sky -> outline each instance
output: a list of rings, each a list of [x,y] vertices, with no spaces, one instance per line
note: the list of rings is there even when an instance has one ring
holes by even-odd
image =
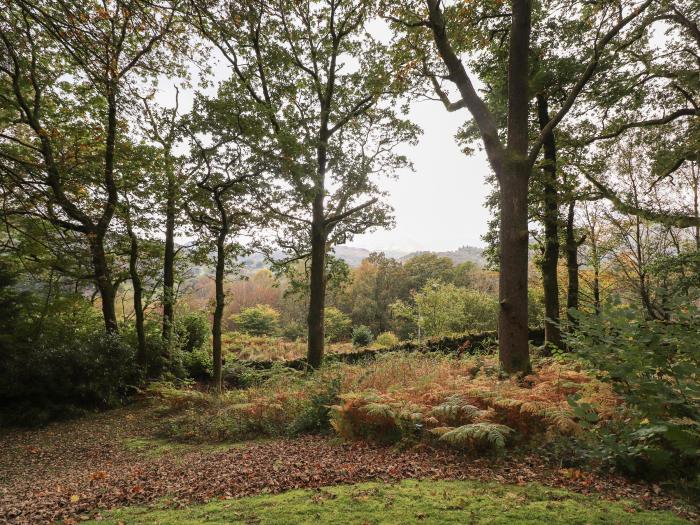
[[[391,230],[381,230],[357,236],[349,245],[374,250],[397,250],[404,251],[427,250],[438,251],[453,250],[463,245],[484,246],[481,237],[486,231],[489,212],[484,206],[485,199],[490,189],[485,180],[489,170],[485,154],[480,151],[469,157],[463,153],[454,138],[458,128],[470,117],[466,109],[453,113],[447,112],[439,101],[413,101],[410,110],[409,117],[424,130],[416,146],[405,145],[401,150],[413,163],[415,171],[403,170],[396,180],[381,181],[380,186],[390,194],[388,200],[395,210],[395,228]]]

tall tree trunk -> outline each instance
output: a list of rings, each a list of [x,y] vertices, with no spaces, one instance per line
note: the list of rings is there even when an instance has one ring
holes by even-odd
[[[559,240],[559,215],[556,152],[556,146],[554,133],[550,131],[545,138],[543,145],[545,162],[543,167],[544,213],[543,219],[545,234],[545,246],[541,266],[545,306],[545,348],[552,347],[558,348],[562,346],[559,318],[560,312],[558,278]],[[538,117],[540,129],[544,128],[550,120],[547,98],[538,93],[537,98]]]
[[[594,269],[593,287],[594,307],[596,315],[599,315],[601,310],[600,280],[600,271],[599,266],[597,263]]]
[[[167,188],[165,242],[165,248],[163,264],[163,306],[162,333],[164,357],[168,363],[171,357],[172,349],[172,337],[174,325],[174,282],[175,276],[174,271],[175,255],[174,242],[176,203],[176,181],[173,167],[171,162],[166,168],[167,174]]]
[[[89,234],[90,247],[96,285],[100,296],[105,328],[108,333],[118,333],[118,326],[116,314],[115,301],[116,292],[113,285],[104,247],[104,241],[103,236],[96,234]]]
[[[567,298],[567,317],[572,328],[576,327],[576,319],[571,315],[570,310],[574,310],[578,309],[579,303],[579,272],[578,251],[579,243],[575,237],[574,221],[575,215],[575,199],[569,203],[566,228],[566,250],[568,279]]]
[[[527,199],[528,179],[522,172],[523,166],[514,166],[512,171],[503,174],[500,192],[500,224],[499,239],[500,249],[499,300],[500,304],[498,324],[499,355],[504,371],[508,373],[529,371],[528,288],[527,262],[528,258],[528,220]]]
[[[528,316],[528,183],[531,169],[527,159],[529,134],[528,121],[529,97],[528,93],[531,5],[529,0],[514,0],[512,7],[512,24],[510,33],[508,77],[508,146],[498,174],[500,185],[500,212],[499,337],[499,352],[501,364],[506,373],[530,372]]]
[[[107,193],[107,202],[94,231],[89,233],[93,264],[97,286],[101,297],[103,314],[106,331],[110,333],[118,333],[118,326],[116,318],[115,301],[116,292],[111,278],[111,274],[104,248],[104,239],[115,211],[118,200],[118,193],[114,175],[114,157],[117,129],[117,88],[113,85],[109,85],[107,94],[108,112],[104,174],[104,182]]]
[[[217,254],[215,276],[215,306],[212,324],[212,340],[213,374],[212,382],[214,390],[218,393],[221,392],[222,386],[222,322],[225,303],[224,283],[225,271],[225,241],[227,233],[227,229],[223,226],[218,235],[216,244]]]
[[[313,204],[313,222],[311,228],[311,258],[310,281],[310,293],[308,317],[308,349],[307,360],[310,367],[317,368],[321,365],[323,357],[325,341],[324,326],[325,292],[326,281],[325,270],[326,244],[326,234],[323,213],[323,192],[317,194]]]
[[[144,324],[144,312],[142,299],[143,293],[142,281],[138,272],[138,266],[139,250],[138,239],[132,227],[130,218],[126,218],[127,232],[130,239],[130,248],[129,271],[133,289],[133,303],[138,345],[136,359],[138,364],[143,371],[146,372],[147,362],[146,340]]]

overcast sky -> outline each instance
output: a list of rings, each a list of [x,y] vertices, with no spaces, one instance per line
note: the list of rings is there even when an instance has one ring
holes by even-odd
[[[489,189],[485,179],[489,172],[486,156],[482,151],[468,157],[462,153],[454,138],[456,131],[469,115],[466,110],[449,114],[438,101],[421,101],[412,103],[410,118],[424,130],[417,146],[405,146],[401,151],[413,161],[415,172],[401,172],[397,180],[383,181],[381,186],[390,193],[389,201],[395,210],[396,227],[391,230],[379,230],[356,237],[349,245],[375,250],[379,249],[412,251],[417,250],[453,250],[463,245],[482,246],[481,235],[485,233],[489,214],[484,207],[484,201]]]

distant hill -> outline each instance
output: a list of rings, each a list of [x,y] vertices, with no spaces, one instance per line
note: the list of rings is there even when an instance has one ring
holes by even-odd
[[[370,255],[370,253],[377,252],[382,252],[389,258],[401,259],[406,253],[401,251],[393,250],[369,250],[362,248],[353,247],[341,245],[335,247],[335,255],[346,262],[349,266],[354,267],[359,266],[362,261]]]
[[[419,251],[411,253],[395,250],[370,250],[362,248],[341,245],[335,247],[334,251],[336,256],[343,260],[351,267],[356,267],[373,252],[382,251],[388,257],[400,260],[405,261],[416,255],[428,252],[424,251]],[[450,258],[456,265],[467,261],[473,262],[482,267],[486,262],[483,256],[482,249],[475,247],[467,246],[463,246],[454,251],[434,252],[438,255]],[[261,254],[254,254],[243,259],[244,266],[250,270],[255,270],[269,266]],[[281,260],[285,258],[284,252],[274,252],[273,258],[277,260]]]
[[[448,257],[456,264],[460,264],[464,262],[472,262],[480,266],[484,266],[486,264],[486,260],[483,254],[483,249],[471,246],[463,246],[453,251],[432,252],[439,256]],[[411,252],[400,259],[404,261],[423,253],[429,253],[426,251]]]
[[[486,265],[486,260],[483,255],[483,249],[471,246],[463,246],[453,251],[434,252],[436,255],[450,258],[455,264],[459,264],[469,261],[481,266]],[[337,246],[335,250],[336,255],[345,261],[352,267],[358,266],[372,251],[366,249],[346,246]],[[404,261],[422,253],[428,253],[428,251],[420,251],[409,253],[393,250],[383,250],[386,256]],[[383,251],[381,250],[372,250],[375,251]]]

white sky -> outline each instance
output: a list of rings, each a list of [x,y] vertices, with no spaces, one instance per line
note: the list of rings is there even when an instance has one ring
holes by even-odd
[[[406,171],[399,174],[399,179],[381,182],[381,187],[389,192],[389,203],[394,207],[396,227],[392,230],[381,230],[357,236],[349,245],[374,250],[431,250],[436,251],[453,250],[463,245],[483,246],[480,236],[486,232],[489,213],[483,205],[490,187],[484,182],[489,170],[485,154],[481,151],[469,157],[462,153],[454,138],[458,128],[470,116],[466,110],[449,114],[440,103],[435,101],[416,101],[411,104],[410,118],[424,130],[416,146],[404,146],[401,150],[414,164],[415,172]]]

